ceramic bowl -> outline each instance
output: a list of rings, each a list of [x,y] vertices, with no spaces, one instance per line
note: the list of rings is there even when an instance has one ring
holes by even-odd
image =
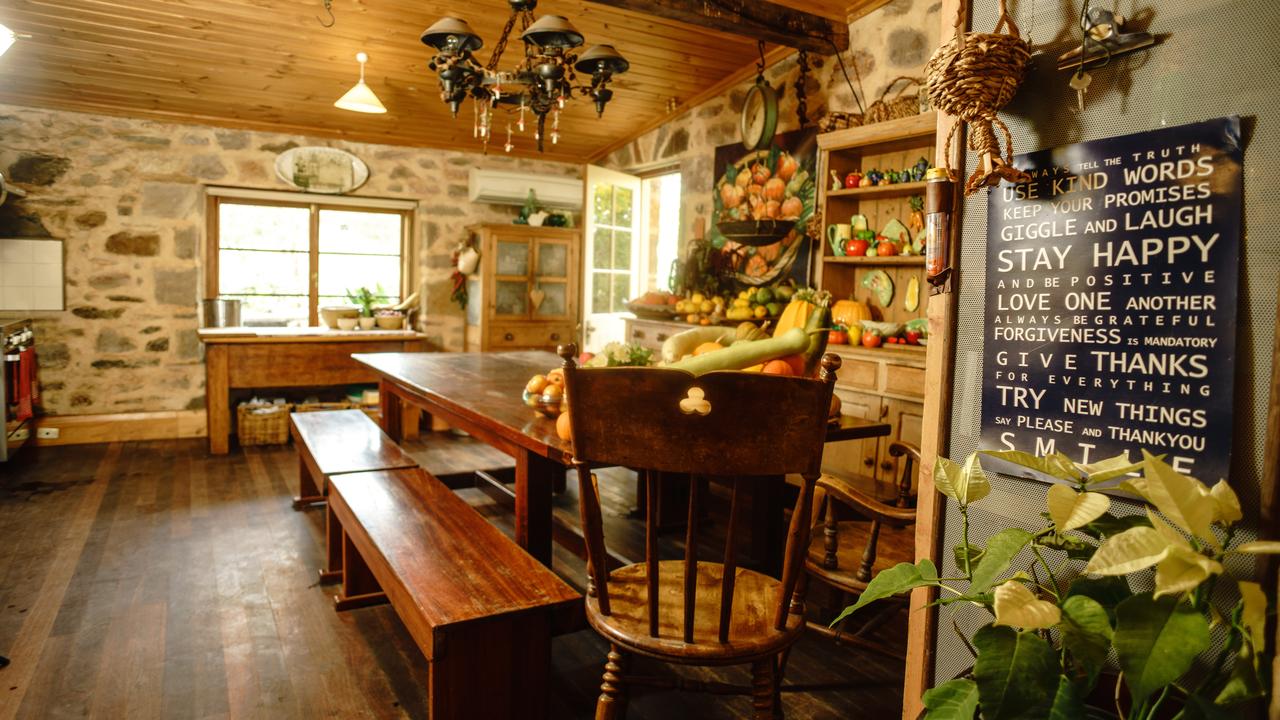
[[[339,329],[338,318],[348,318],[355,319],[359,314],[359,309],[353,306],[325,306],[320,308],[320,313],[322,321],[326,326],[332,329]]]
[[[376,318],[372,317],[358,317],[358,323],[360,330],[370,330],[374,328],[376,324]]]
[[[355,317],[340,317],[336,319],[337,330],[353,330],[357,328],[358,324],[358,319]]]
[[[377,316],[376,320],[377,328],[387,330],[400,330],[403,326],[404,320],[404,316]]]

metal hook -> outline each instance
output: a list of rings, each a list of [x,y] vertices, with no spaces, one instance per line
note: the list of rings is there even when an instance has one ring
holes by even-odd
[[[323,0],[323,5],[325,10],[329,16],[329,21],[327,24],[316,15],[317,20],[323,27],[328,28],[333,27],[336,23],[336,18],[332,10],[332,0]]]

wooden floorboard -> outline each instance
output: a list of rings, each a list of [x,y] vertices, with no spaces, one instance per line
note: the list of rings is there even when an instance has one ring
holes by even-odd
[[[0,652],[14,661],[0,672],[0,718],[426,718],[426,663],[390,606],[334,613],[330,588],[315,584],[323,553],[324,510],[292,511],[289,502],[296,489],[297,458],[290,447],[251,448],[228,456],[210,457],[199,440],[31,448],[0,472]],[[900,711],[901,663],[834,643],[811,633],[792,652],[787,679],[799,683],[862,682],[863,688],[784,695],[789,718],[896,717]],[[551,718],[592,718],[606,646],[590,629],[554,639]],[[627,717],[635,719],[750,717],[747,699],[636,689]],[[431,432],[405,446],[423,466],[439,475],[510,466],[510,459],[471,439]],[[643,529],[628,513],[634,500],[634,477],[622,470],[600,476],[611,547],[633,558],[642,555]],[[636,672],[746,683],[746,668],[677,669],[640,658]],[[511,514],[480,490],[463,489],[459,494],[501,530],[513,533]],[[575,587],[586,584],[581,559],[557,546],[552,566]],[[569,524],[577,521],[576,479],[571,473],[568,491],[555,499],[556,515]],[[898,618],[877,630],[878,641],[900,652],[905,645],[905,619]],[[809,608],[818,620],[836,611],[842,600],[815,586]],[[662,553],[680,553],[680,531],[662,537]],[[722,507],[711,515],[707,542],[716,542]]]

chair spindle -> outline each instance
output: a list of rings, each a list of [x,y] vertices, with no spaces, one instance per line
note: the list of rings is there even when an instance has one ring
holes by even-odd
[[[838,566],[838,524],[835,504],[829,497],[824,499],[825,505],[823,536],[824,534],[824,550],[823,567],[835,570]]]
[[[862,582],[869,582],[872,576],[872,570],[876,559],[878,542],[881,525],[881,520],[877,518],[872,521],[866,546],[862,556],[862,561],[855,575],[856,579]]]
[[[793,610],[792,597],[799,575],[803,570],[804,557],[807,551],[812,508],[812,501],[817,474],[807,473],[801,476],[801,489],[793,511],[786,546],[790,551],[785,558],[778,599],[774,621],[775,629],[780,631],[786,628],[787,615]]]
[[[580,511],[588,557],[588,594],[597,598],[602,615],[610,615],[608,586],[609,573],[603,539],[602,519],[599,501],[598,486],[595,474],[590,472],[587,465],[581,463],[577,465],[579,477]]]
[[[739,524],[740,508],[740,489],[743,483],[739,481],[733,484],[724,553],[718,637],[720,643],[727,643],[730,628],[736,578],[736,532]]]
[[[646,542],[647,606],[650,637],[657,638],[659,633],[659,590],[660,586],[658,544],[658,483],[661,482],[659,473],[645,469],[643,476],[646,488]]]
[[[701,477],[694,475],[689,475],[689,507],[686,540],[684,572],[684,642],[693,644],[696,601],[697,579],[697,558],[699,509]]]

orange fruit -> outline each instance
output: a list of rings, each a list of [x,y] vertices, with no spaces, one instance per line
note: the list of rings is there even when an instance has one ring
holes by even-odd
[[[706,342],[697,346],[693,352],[693,356],[699,356],[709,352],[712,352],[718,350],[723,349],[723,345],[717,342]]]
[[[570,416],[568,412],[564,412],[556,419],[556,431],[559,438],[563,440],[570,441],[572,438]]]
[[[546,375],[546,380],[550,383],[562,387],[564,384],[564,379],[563,370],[560,368],[556,368],[549,371]]]
[[[788,363],[791,367],[795,376],[803,376],[805,373],[805,360],[803,356],[799,354],[793,354],[780,359]]]
[[[544,389],[542,396],[542,402],[548,404],[557,403],[563,398],[563,386],[556,384],[548,384]]]
[[[770,374],[786,376],[792,376],[796,375],[792,365],[783,359],[776,359],[765,363],[761,372],[765,374]]]

